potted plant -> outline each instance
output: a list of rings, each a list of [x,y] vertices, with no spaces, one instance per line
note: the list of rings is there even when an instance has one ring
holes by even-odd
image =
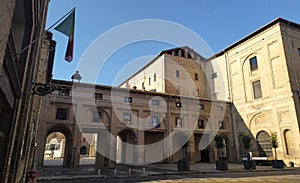
[[[219,170],[228,170],[228,161],[223,159],[223,149],[225,146],[224,142],[225,138],[225,135],[221,134],[217,134],[214,139],[215,143],[215,147],[219,150],[218,151],[219,160],[216,160],[216,169]]]
[[[241,139],[241,141],[243,145],[244,149],[248,150],[247,151],[247,155],[246,156],[247,160],[242,159],[244,160],[243,161],[244,169],[248,170],[251,169],[256,169],[255,161],[252,161],[252,152],[250,155],[250,149],[252,146],[251,140],[251,136],[246,134],[242,134]]]
[[[284,168],[284,164],[283,160],[278,160],[277,153],[277,149],[279,144],[277,134],[276,132],[271,132],[270,140],[271,142],[272,148],[274,148],[275,154],[275,160],[272,160],[272,167],[275,168]]]

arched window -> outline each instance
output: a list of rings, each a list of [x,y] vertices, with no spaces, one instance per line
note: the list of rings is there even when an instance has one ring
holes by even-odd
[[[288,129],[284,131],[284,137],[286,149],[286,154],[292,156],[297,155],[297,152],[295,151],[296,147],[295,143],[293,142],[295,142],[294,137],[291,130]]]
[[[264,156],[273,157],[273,155],[272,146],[270,141],[270,137],[268,133],[264,131],[262,131],[257,134],[257,140],[259,147],[259,154],[260,156]]]
[[[80,155],[86,155],[87,153],[87,148],[84,146],[83,145],[80,149]]]

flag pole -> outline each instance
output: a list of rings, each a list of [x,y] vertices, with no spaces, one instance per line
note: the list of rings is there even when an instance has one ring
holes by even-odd
[[[44,30],[42,30],[39,36],[35,39],[28,45],[21,50],[20,51],[20,52],[15,54],[13,57],[13,59],[14,59],[26,50],[33,44],[38,41],[44,32]],[[47,29],[45,30],[48,31],[61,21],[63,19],[66,17],[76,9],[76,7],[75,7],[71,10],[61,18],[52,25]]]

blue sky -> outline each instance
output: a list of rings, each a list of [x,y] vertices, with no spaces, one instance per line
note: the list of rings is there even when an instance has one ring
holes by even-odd
[[[181,0],[90,0],[51,0],[49,4],[47,23],[46,29],[62,17],[66,13],[74,7],[76,7],[74,59],[71,63],[64,61],[64,56],[68,38],[55,30],[51,30],[57,43],[53,74],[54,79],[70,80],[70,78],[77,68],[79,62],[84,62],[81,58],[91,43],[101,35],[115,27],[131,21],[147,19],[157,19],[170,21],[181,25],[189,29],[194,32],[204,40],[214,53],[218,52],[258,29],[273,20],[279,17],[300,23],[300,15],[299,11],[300,5],[300,0],[254,0],[250,1],[240,0]],[[173,48],[174,46],[166,43],[151,41],[145,41],[128,45],[114,53],[106,60],[99,73],[95,73],[97,76],[96,84],[111,85],[115,85],[114,80],[119,71],[129,63],[141,57],[148,57],[134,66],[135,69],[125,72],[129,75],[134,72],[152,57],[157,55],[163,50]],[[112,37],[111,42],[115,42],[117,38]],[[101,49],[99,53],[101,56]]]

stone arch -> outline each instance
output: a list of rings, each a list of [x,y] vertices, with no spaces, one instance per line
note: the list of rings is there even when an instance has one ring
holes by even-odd
[[[295,139],[294,141],[295,138],[291,130],[290,129],[286,129],[283,131],[285,146],[286,154],[290,156],[296,156],[297,154],[296,148]]]
[[[250,131],[254,134],[257,133],[262,130],[269,130],[273,128],[273,122],[269,120],[269,118],[267,114],[263,112],[258,112],[254,114],[250,117],[249,123],[249,127]]]
[[[51,126],[47,132],[45,137],[44,138],[44,145],[46,142],[46,140],[49,135],[54,132],[58,132],[62,133],[65,137],[66,139],[63,162],[63,166],[66,167],[71,167],[74,165],[72,164],[73,162],[72,156],[73,152],[73,133],[71,129],[67,126],[63,124],[57,124],[52,126]]]
[[[111,116],[108,111],[103,108],[98,106],[97,109],[98,112],[101,112],[102,117],[101,115],[101,117],[102,123],[106,126],[111,126]]]
[[[135,131],[129,128],[123,128],[117,133],[116,154],[116,159],[117,163],[130,164],[135,164],[137,156],[136,157],[136,152],[135,145],[137,142],[137,135]]]
[[[273,157],[272,145],[270,141],[270,136],[266,131],[262,130],[257,133],[256,138],[259,148],[259,156],[262,156]]]

